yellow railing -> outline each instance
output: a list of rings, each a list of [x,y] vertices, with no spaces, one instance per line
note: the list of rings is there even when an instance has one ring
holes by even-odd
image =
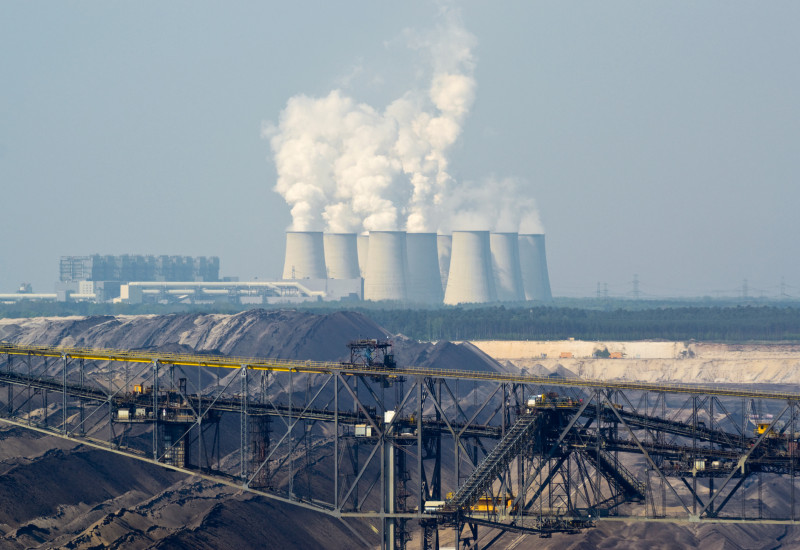
[[[242,368],[283,372],[325,373],[338,372],[365,374],[380,376],[418,376],[520,383],[548,386],[564,386],[597,389],[602,388],[658,392],[791,400],[800,400],[800,393],[778,392],[718,386],[681,383],[659,384],[630,381],[614,381],[594,379],[528,376],[519,374],[414,367],[392,368],[381,366],[367,366],[333,362],[226,356],[199,355],[123,350],[19,345],[2,342],[0,346],[0,354],[48,357],[65,357],[96,361],[108,361],[148,363],[157,361],[161,364],[201,367]]]

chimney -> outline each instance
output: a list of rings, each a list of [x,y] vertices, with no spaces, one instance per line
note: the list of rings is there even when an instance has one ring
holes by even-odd
[[[443,292],[439,267],[437,247],[437,233],[407,233],[406,241],[408,270],[407,275],[407,291],[409,301],[426,304],[441,304],[443,300]]]
[[[443,290],[446,289],[449,273],[452,242],[452,235],[437,235],[437,243],[439,267],[442,285]]]
[[[286,248],[283,279],[325,279],[327,276],[324,255],[323,236],[322,232],[286,232]]]
[[[353,279],[360,278],[360,274],[357,250],[357,235],[354,233],[350,234],[346,233],[333,233],[323,235],[324,245],[325,261],[327,269],[327,277],[331,279]]]
[[[490,244],[493,270],[498,301],[508,302],[525,300],[525,295],[523,287],[519,251],[519,237],[517,233],[490,233]]]
[[[552,302],[552,297],[546,260],[545,241],[545,234],[521,234],[519,238],[519,251],[521,263],[523,286],[526,300],[535,300],[545,302]]]
[[[450,268],[444,302],[451,305],[462,303],[483,303],[496,301],[497,297],[491,263],[489,231],[454,231],[452,235],[452,248]]]
[[[361,277],[364,278],[366,274],[368,256],[369,236],[366,232],[365,234],[359,234],[357,238],[357,251],[359,268]]]
[[[399,231],[371,231],[369,235],[369,241],[366,276],[364,282],[364,299],[376,301],[384,300],[405,301],[407,297],[407,272],[406,233]]]

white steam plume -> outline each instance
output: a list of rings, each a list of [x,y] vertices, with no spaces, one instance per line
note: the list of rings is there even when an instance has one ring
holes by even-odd
[[[428,35],[406,34],[416,47],[431,56],[432,75],[427,93],[411,90],[390,104],[383,112],[346,96],[336,89],[320,99],[301,95],[290,98],[276,125],[268,124],[262,134],[270,138],[278,176],[275,189],[290,204],[293,221],[290,229],[301,231],[324,229],[333,232],[357,232],[363,230],[384,230],[435,231],[439,224],[438,212],[443,206],[453,180],[447,171],[447,152],[460,135],[463,123],[475,98],[472,50],[476,39],[461,26],[457,10],[444,9],[440,25]]]
[[[459,187],[459,191],[448,203],[449,211],[444,214],[441,229],[445,232],[456,230],[485,230],[499,232],[544,233],[535,200],[525,191],[526,182],[518,178],[507,178],[499,179],[491,178],[481,182],[466,182]]]

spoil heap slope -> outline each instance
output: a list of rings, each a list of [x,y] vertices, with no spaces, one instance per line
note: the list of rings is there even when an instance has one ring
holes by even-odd
[[[0,471],[5,473],[0,488],[0,531],[8,548],[37,546],[83,548],[111,547],[150,548],[192,548],[197,547],[240,548],[255,540],[269,540],[284,548],[353,548],[352,537],[340,523],[323,515],[187,478],[160,468],[24,430],[0,427]],[[302,312],[252,310],[233,315],[201,314],[13,319],[0,319],[0,340],[23,344],[163,351],[339,361],[350,358],[346,343],[355,338],[383,338],[390,335],[366,316],[348,311],[320,315]],[[422,343],[400,336],[394,336],[397,363],[451,369],[492,370],[499,365],[468,345]],[[252,517],[281,517],[281,521],[251,522]],[[354,527],[369,539],[370,529],[353,521]]]

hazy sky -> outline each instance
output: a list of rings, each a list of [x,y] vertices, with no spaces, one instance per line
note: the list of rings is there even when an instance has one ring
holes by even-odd
[[[630,294],[635,273],[643,296],[738,294],[745,278],[751,295],[778,295],[782,277],[788,294],[800,297],[800,32],[800,2],[480,2],[459,2],[462,26],[474,36],[475,100],[449,153],[449,172],[460,185],[514,177],[520,201],[534,199],[546,234],[551,282],[555,296],[592,296],[602,281],[613,295]],[[277,176],[269,141],[261,136],[263,124],[276,123],[291,96],[325,97],[334,89],[379,110],[410,89],[424,89],[429,61],[420,49],[409,48],[409,37],[435,29],[442,5],[431,2],[26,2],[9,0],[0,6],[0,292],[14,291],[21,281],[31,281],[37,291],[52,292],[60,255],[135,254],[219,255],[223,276],[279,278],[290,208],[274,189]]]

